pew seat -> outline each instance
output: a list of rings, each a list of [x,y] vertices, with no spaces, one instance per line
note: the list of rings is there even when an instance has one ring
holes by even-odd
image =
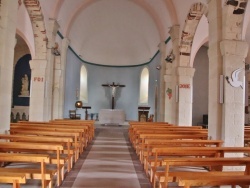
[[[26,182],[25,174],[24,173],[20,174],[21,173],[7,172],[0,172],[0,183],[12,183],[12,187],[15,188],[20,188],[20,184],[25,184]]]

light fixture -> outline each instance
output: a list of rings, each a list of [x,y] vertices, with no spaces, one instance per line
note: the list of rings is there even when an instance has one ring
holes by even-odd
[[[83,104],[82,101],[76,101],[75,103],[75,107],[78,108],[82,108]]]
[[[59,46],[57,42],[56,42],[54,46],[55,47],[47,47],[47,49],[52,49],[52,51],[53,55],[58,56],[60,56],[61,55],[59,50]],[[47,42],[48,44],[48,40],[47,38]]]
[[[159,65],[155,67],[157,68],[155,69],[160,70],[161,68],[161,66]]]
[[[168,56],[167,56],[165,60],[166,60],[167,63],[172,63],[174,61],[175,57],[174,53],[173,55],[173,49]]]

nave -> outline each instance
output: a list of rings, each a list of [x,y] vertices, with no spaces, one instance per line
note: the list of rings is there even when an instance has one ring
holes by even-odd
[[[60,186],[56,186],[56,177],[54,177],[53,183],[53,187],[62,188],[133,188],[151,188],[151,185],[136,154],[129,141],[128,134],[128,125],[124,125],[120,126],[116,125],[105,125],[95,124],[95,134],[94,138],[84,150],[70,171],[66,172],[64,180]],[[42,181],[27,179],[25,184],[21,184],[21,188],[38,188],[42,187],[41,182]],[[0,188],[11,188],[12,184],[0,184]]]
[[[223,140],[208,139],[207,129],[204,129],[200,126],[177,126],[163,122],[129,122],[129,125],[104,125],[96,124],[92,121],[55,120],[48,122],[20,122],[11,124],[10,129],[10,134],[4,134],[0,135],[0,139],[7,141],[0,143],[0,161],[6,162],[6,168],[1,168],[0,177],[1,182],[3,177],[7,175],[9,180],[13,179],[13,188],[19,188],[19,184],[24,188],[53,188],[92,188],[153,188],[182,187],[189,188],[193,186],[205,187],[210,186],[229,185],[233,186],[238,185],[250,185],[249,171],[250,167],[250,149],[246,143],[246,147],[229,147],[223,146]],[[19,182],[18,177],[22,177],[25,172],[26,182]],[[35,167],[26,165],[34,162],[42,164]],[[0,184],[0,188],[10,188],[11,185]],[[69,140],[71,134],[77,137],[71,141]],[[67,141],[67,145],[72,144],[71,147],[62,147]],[[50,165],[56,167],[55,171],[49,167]],[[243,166],[240,168],[235,168],[235,166]],[[71,164],[71,158],[75,164]],[[41,158],[43,162],[38,162]],[[21,155],[20,159],[16,157]]]
[[[107,125],[103,126],[99,125],[96,125],[95,139],[93,141],[87,148],[84,153],[77,162],[71,172],[67,175],[60,188],[88,188],[92,187],[99,188],[152,188],[149,181],[145,174],[137,156],[132,148],[130,143],[128,139],[128,126]]]

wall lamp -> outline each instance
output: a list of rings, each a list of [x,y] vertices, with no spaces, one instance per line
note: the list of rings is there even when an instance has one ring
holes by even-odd
[[[174,61],[175,57],[174,53],[173,55],[173,49],[167,57],[166,57],[165,61],[168,63],[172,63]]]

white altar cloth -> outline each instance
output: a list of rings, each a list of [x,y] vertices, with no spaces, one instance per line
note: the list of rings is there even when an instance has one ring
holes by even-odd
[[[124,110],[120,109],[101,109],[99,113],[99,122],[103,124],[123,124],[125,121],[125,114]]]

